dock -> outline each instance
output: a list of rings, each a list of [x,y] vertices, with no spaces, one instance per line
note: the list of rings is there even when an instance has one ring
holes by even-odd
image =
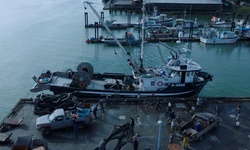
[[[179,38],[175,37],[175,38],[170,37],[168,38],[159,38],[155,39],[151,38],[146,38],[145,41],[148,42],[160,42],[158,41],[165,42],[177,42],[175,41],[179,40]],[[181,41],[184,42],[200,42],[200,38],[198,37],[183,37],[182,39],[181,37]],[[93,44],[104,43],[102,39],[92,37],[92,38],[87,39],[85,42],[91,44]],[[249,41],[250,39],[245,37],[241,37],[237,40],[240,41]]]
[[[10,138],[10,142],[1,145],[1,150],[10,150],[19,136],[30,136],[34,139],[42,139],[46,141],[49,149],[57,150],[80,149],[93,150],[97,148],[101,140],[110,136],[114,130],[127,123],[132,116],[135,120],[135,125],[134,130],[139,136],[139,150],[146,150],[144,149],[156,150],[158,146],[162,149],[166,149],[169,143],[170,131],[170,127],[167,123],[167,116],[165,115],[168,103],[172,102],[172,108],[175,112],[175,113],[180,115],[181,124],[184,124],[190,120],[192,115],[190,111],[191,106],[196,104],[196,98],[160,98],[160,106],[163,108],[156,111],[156,103],[159,98],[134,98],[130,99],[118,98],[106,98],[105,113],[98,112],[97,115],[98,118],[93,120],[90,126],[80,129],[78,133],[74,133],[72,128],[56,131],[47,137],[43,137],[40,132],[36,130],[35,123],[38,116],[33,113],[33,103],[32,99],[20,99],[15,106],[0,124],[0,128],[2,128],[6,118],[24,118],[20,125],[9,129],[2,133],[7,134],[13,133]],[[189,142],[191,149],[199,150],[204,148],[214,150],[224,149],[226,145],[228,150],[243,149],[248,149],[250,146],[249,139],[250,141],[250,120],[247,118],[250,111],[250,97],[243,97],[239,98],[235,97],[230,98],[224,97],[202,97],[203,103],[195,109],[195,112],[206,112],[215,113],[215,108],[217,105],[221,108],[220,123],[218,129],[215,130],[206,134],[201,142]],[[240,104],[241,106],[241,112],[240,127],[235,127],[235,113],[236,107]],[[182,135],[177,131],[173,133],[173,143],[180,145],[182,145]],[[77,99],[84,103],[88,103],[92,108],[100,99]],[[132,137],[130,135],[124,144],[123,149],[133,149]],[[117,140],[114,140],[107,143],[106,149],[112,150],[117,144]],[[162,122],[161,126],[157,123],[160,119]],[[159,138],[159,132],[160,126],[162,131]]]

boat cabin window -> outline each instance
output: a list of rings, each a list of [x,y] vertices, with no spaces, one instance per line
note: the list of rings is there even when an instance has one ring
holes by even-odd
[[[181,74],[181,72],[174,71],[173,70],[170,74],[171,77],[178,76],[182,75]]]
[[[151,81],[151,86],[154,86],[155,85],[155,81]]]
[[[170,73],[171,78],[172,77],[174,77],[175,76],[177,72],[173,71]]]

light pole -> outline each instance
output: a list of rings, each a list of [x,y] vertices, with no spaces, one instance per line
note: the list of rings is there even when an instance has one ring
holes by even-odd
[[[160,150],[161,134],[162,126],[162,122],[160,119],[159,121],[157,121],[158,126],[159,125],[158,140],[157,150]]]

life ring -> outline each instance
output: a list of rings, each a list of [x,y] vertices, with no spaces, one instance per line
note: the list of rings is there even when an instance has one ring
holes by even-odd
[[[84,88],[85,87],[85,83],[83,82],[82,81],[79,85],[80,88]]]
[[[160,80],[157,84],[158,86],[162,86],[163,84],[162,80],[161,82]]]

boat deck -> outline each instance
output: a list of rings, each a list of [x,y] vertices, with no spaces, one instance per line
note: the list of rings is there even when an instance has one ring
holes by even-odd
[[[49,136],[45,138],[49,149],[58,150],[79,149],[88,150],[92,150],[99,146],[100,141],[104,138],[107,138],[112,132],[115,126],[124,124],[128,122],[131,116],[135,119],[135,126],[134,130],[139,136],[139,150],[149,147],[152,150],[156,150],[158,145],[158,140],[159,126],[157,123],[158,120],[162,120],[160,144],[160,149],[166,149],[169,142],[170,130],[170,126],[166,124],[168,116],[164,115],[167,109],[167,104],[172,99],[161,99],[161,104],[162,110],[156,111],[156,99],[136,99],[140,101],[117,99],[106,99],[105,113],[97,113],[98,118],[93,120],[92,124],[85,128],[79,129],[79,133],[74,133],[72,128],[70,128],[54,132]],[[236,99],[229,102],[224,102],[228,100],[217,99],[204,103],[202,111],[207,112],[215,113],[215,106],[219,105],[221,109],[221,115],[219,128],[205,135],[202,142],[190,142],[190,147],[193,149],[212,149],[210,150],[222,149],[226,146],[228,150],[243,149],[248,149],[250,145],[249,141],[250,137],[250,121],[248,115],[250,111],[250,103],[244,99],[240,99],[242,108],[241,111],[240,127],[236,129],[235,122],[235,109],[237,105]],[[7,134],[12,133],[11,142],[5,144],[1,144],[1,150],[10,150],[19,136],[32,136],[32,138],[44,139],[40,133],[35,127],[35,123],[38,116],[32,113],[33,104],[31,99],[21,99],[17,104],[5,118],[24,118],[20,125],[12,128],[4,133]],[[180,99],[171,104],[175,113],[180,115],[181,124],[183,124],[190,120],[191,116],[189,111],[192,104],[195,104],[195,101],[184,101]],[[173,143],[182,144],[182,138],[178,131],[175,131],[173,137]],[[130,137],[124,147],[125,150],[133,149],[132,137]],[[113,150],[118,140],[114,140],[106,144],[106,149]],[[97,99],[89,101],[84,99],[85,103],[89,103],[92,107],[97,103]],[[4,119],[0,125],[2,128],[4,121]]]

